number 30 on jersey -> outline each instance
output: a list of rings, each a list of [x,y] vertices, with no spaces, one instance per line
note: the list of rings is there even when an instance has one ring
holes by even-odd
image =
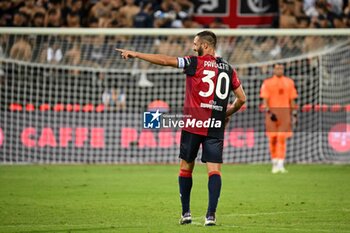
[[[199,95],[203,97],[208,97],[212,95],[215,87],[215,94],[221,99],[226,99],[229,93],[229,83],[230,83],[228,74],[224,72],[221,72],[218,76],[216,88],[212,79],[215,75],[215,71],[209,70],[204,70],[203,73],[205,75],[202,79],[202,80],[204,83],[208,83],[209,87],[209,89],[205,92],[201,91],[200,90]],[[223,94],[221,91],[222,84],[225,85],[224,92]],[[222,80],[225,79],[224,82],[224,84],[223,83]]]

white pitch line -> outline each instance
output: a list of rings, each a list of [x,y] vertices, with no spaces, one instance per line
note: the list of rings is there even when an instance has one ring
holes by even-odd
[[[270,212],[248,213],[241,213],[223,214],[218,216],[227,217],[232,217],[236,216],[240,217],[253,216],[274,215],[289,214],[303,213],[322,212],[340,211],[345,212],[349,212],[350,210],[350,209],[346,209],[345,208],[341,209],[331,209],[317,210],[309,211],[305,210],[297,211],[284,211]],[[262,225],[246,225],[240,226],[236,225],[218,224],[219,227],[236,228],[250,228],[269,229],[279,231],[287,230],[291,230],[297,232],[330,232],[330,230],[322,229],[307,229],[284,227],[278,227]],[[199,216],[201,217],[194,217],[191,219],[196,220],[200,220],[202,219],[204,223],[204,216]],[[204,224],[194,221],[191,223],[195,225],[199,225],[203,226]],[[342,230],[342,232],[345,232],[350,233],[350,231],[346,230]]]
[[[322,212],[340,211],[345,212],[349,212],[350,210],[346,209],[327,209],[323,210],[315,210],[311,211],[307,210],[293,211],[285,211],[267,212],[249,213],[237,213],[225,214],[221,214],[218,216],[229,217],[235,217],[233,216],[241,217],[254,216],[273,215],[290,214],[303,213]],[[199,216],[201,217],[194,217],[191,219],[204,219],[204,216]]]
[[[245,226],[240,226],[239,227],[240,228],[254,228],[265,229],[278,230],[283,232],[284,230],[300,232],[334,232],[334,230],[328,229],[314,229],[316,228],[310,229],[306,229],[291,227],[278,227],[270,226],[262,225],[264,226],[259,225],[255,226],[251,225],[243,225]],[[341,230],[341,232],[350,232],[350,231],[346,230]],[[227,225],[223,225],[221,226],[225,226]],[[237,228],[238,226],[234,226]],[[228,225],[226,226],[231,226],[229,225]]]

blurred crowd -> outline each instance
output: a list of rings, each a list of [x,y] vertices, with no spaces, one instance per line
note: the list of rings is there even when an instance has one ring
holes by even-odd
[[[200,24],[194,20],[194,0],[0,0],[0,27],[76,27],[95,28],[229,28],[220,18],[214,18],[212,22],[207,25]],[[181,56],[193,54],[192,47],[193,36],[119,36],[87,36],[47,35],[14,35],[1,34],[0,39],[0,58],[4,57],[23,61],[48,64],[50,68],[48,75],[51,76],[56,64],[62,65],[67,73],[74,76],[83,74],[81,67],[95,68],[93,72],[108,69],[131,69],[131,75],[140,77],[139,85],[148,86],[154,85],[147,78],[147,70],[153,66],[151,64],[136,60],[126,62],[116,59],[117,55],[115,48],[121,48],[137,50],[144,52],[167,54],[173,56]],[[307,75],[317,71],[318,63],[316,56],[308,56],[313,52],[348,41],[348,36],[278,36],[223,36],[218,38],[217,55],[221,56],[236,67],[238,72],[242,77],[267,75],[271,74],[272,65],[265,62],[308,54],[297,59],[285,61],[287,75]],[[279,12],[271,27],[282,28],[350,28],[350,0],[279,0]],[[126,90],[117,85],[110,85],[105,77],[101,73],[93,78],[103,91],[96,97],[110,110],[124,110],[126,106]],[[4,75],[3,68],[12,69],[0,62],[0,78]],[[340,59],[339,62],[350,63]]]
[[[0,0],[0,26],[25,27],[105,27],[120,28],[124,27],[143,28],[195,28],[199,27],[220,28],[226,28],[229,26],[224,24],[220,18],[217,18],[207,25],[202,25],[193,20],[194,6],[195,1],[187,0]],[[350,27],[350,0],[279,0],[279,13],[272,27],[289,28],[341,28]]]
[[[152,27],[161,28],[175,27],[173,28],[184,28],[203,27],[192,20],[194,6],[191,0],[11,0],[0,0],[0,26],[25,27],[105,27],[120,28],[125,27],[148,28]],[[219,23],[217,19],[212,25]]]
[[[219,17],[208,25],[201,25],[193,21],[194,1],[186,0],[0,0],[0,26],[25,27],[111,27],[147,28],[149,27],[166,28],[228,28]],[[152,53],[160,53],[178,56],[193,54],[192,47],[192,37],[168,36],[162,37],[104,36],[10,35],[0,35],[0,57],[7,57],[19,60],[50,64],[62,64],[72,66],[81,66],[99,68],[128,68],[133,70],[149,68],[149,64],[134,62],[125,63],[116,58],[115,47],[123,48]],[[315,37],[311,36],[301,37],[258,37],[252,36],[248,37],[219,37],[217,53],[233,65],[249,64],[281,59],[306,54],[335,45],[348,39],[347,37]],[[279,0],[280,12],[274,23],[282,28],[335,28],[350,27],[350,0]],[[241,73],[246,73],[246,69],[241,69]]]
[[[350,28],[350,0],[280,0],[279,24],[278,24],[280,28]]]

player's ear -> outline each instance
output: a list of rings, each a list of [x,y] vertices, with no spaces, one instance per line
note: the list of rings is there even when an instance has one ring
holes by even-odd
[[[203,46],[205,49],[208,49],[209,45],[206,41],[205,43],[204,41]]]

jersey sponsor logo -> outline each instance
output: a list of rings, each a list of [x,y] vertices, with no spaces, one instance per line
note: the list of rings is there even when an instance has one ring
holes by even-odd
[[[194,11],[196,16],[208,16],[212,15],[219,16],[225,16],[229,14],[228,12],[230,8],[229,5],[230,0],[197,0],[199,1],[195,1],[194,7]]]
[[[214,102],[213,100],[214,103],[201,103],[200,106],[202,108],[206,108],[218,111],[223,111],[223,107],[215,104],[215,100]]]
[[[239,3],[239,14],[244,15],[258,15],[263,14],[265,15],[271,13],[276,13],[278,4],[276,0],[240,0]]]

